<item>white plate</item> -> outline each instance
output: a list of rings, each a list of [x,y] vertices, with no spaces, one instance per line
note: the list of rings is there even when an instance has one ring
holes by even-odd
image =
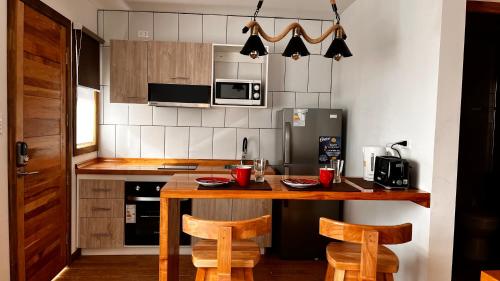
[[[204,178],[201,178],[195,179],[195,182],[203,186],[210,187],[218,186],[223,185],[229,183],[229,179],[225,179],[220,181],[215,181],[215,178],[208,177],[204,177]],[[214,179],[214,181],[210,180],[206,180],[208,179]],[[204,180],[202,179],[206,179]]]
[[[319,183],[319,182],[311,180],[311,183],[299,183],[290,181],[286,179],[282,180],[282,182],[288,186],[295,188],[305,188],[317,186]]]

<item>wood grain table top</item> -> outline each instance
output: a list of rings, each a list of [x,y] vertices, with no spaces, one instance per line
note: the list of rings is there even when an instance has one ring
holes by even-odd
[[[283,184],[281,180],[287,178],[298,178],[317,179],[317,177],[311,176],[294,176],[266,175],[265,177],[272,189],[271,191],[261,190],[231,190],[222,188],[219,190],[198,190],[198,184],[194,181],[200,175],[190,174],[176,174],[170,178],[169,182],[162,188],[161,194],[161,198],[216,198],[239,199],[279,199],[302,200],[374,200],[397,201],[411,201],[425,207],[430,207],[430,193],[418,189],[396,190],[387,190],[381,187],[375,187],[372,192],[352,191],[354,185],[350,183],[355,181],[357,186],[364,185],[369,188],[373,188],[373,183],[364,181],[358,178],[347,178],[351,181],[344,180],[340,183],[334,184],[332,188],[328,189],[315,188],[312,190],[301,190],[299,191],[290,189]],[[229,177],[228,175],[220,174],[212,174],[211,176]]]
[[[186,159],[142,159],[114,158],[96,158],[76,165],[75,174],[88,174],[111,175],[168,175],[166,176],[177,174],[228,174],[231,172],[223,167],[226,165],[240,164],[240,160],[208,160]],[[199,166],[194,170],[171,169],[165,170],[157,169],[164,164],[171,165],[197,164]],[[274,170],[269,165],[266,170],[266,174],[275,174]]]
[[[481,281],[500,281],[500,270],[492,270],[488,271],[482,271],[481,274]]]

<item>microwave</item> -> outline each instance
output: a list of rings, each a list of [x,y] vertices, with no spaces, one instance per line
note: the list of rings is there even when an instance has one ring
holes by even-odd
[[[219,105],[230,105],[243,106],[262,105],[262,101],[263,97],[261,90],[261,80],[251,80],[229,79],[215,79],[215,87],[214,104]]]

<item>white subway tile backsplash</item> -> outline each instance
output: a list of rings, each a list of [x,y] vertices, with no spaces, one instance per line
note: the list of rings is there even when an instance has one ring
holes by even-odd
[[[308,92],[331,92],[331,78],[332,60],[324,57],[320,55],[311,55],[309,65],[309,73]]]
[[[249,109],[249,128],[272,128],[272,110],[271,108],[268,108],[264,109]]]
[[[101,70],[100,68],[101,80],[100,85],[110,85],[110,47],[109,47],[104,46],[100,48],[100,64]]]
[[[172,42],[178,41],[179,37],[179,21],[178,14],[174,13],[154,13],[154,40],[163,41],[174,41]]]
[[[217,43],[222,44],[226,43],[226,32],[227,16],[209,15],[203,15],[203,43]]]
[[[178,125],[177,124],[177,115],[178,109],[174,107],[153,107],[153,125],[174,126]]]
[[[268,77],[268,91],[284,91],[285,75],[285,58],[280,54],[270,54],[269,56]]]
[[[252,63],[239,63],[238,75],[238,79],[249,80],[262,80],[262,69],[260,64]]]
[[[129,40],[145,40],[143,41],[153,40],[153,25],[154,27],[153,18],[153,12],[129,12]]]
[[[321,44],[321,54],[324,55],[327,51],[331,44],[333,40],[333,33],[331,33]],[[322,33],[323,33],[329,28],[333,25],[333,21],[322,21]]]
[[[248,108],[226,108],[226,112],[225,125],[227,127],[229,127],[248,128],[249,112]]]
[[[319,94],[317,93],[296,93],[296,103],[295,107],[298,108],[318,108]]]
[[[300,25],[304,28],[309,36],[313,38],[317,38],[321,35],[322,27],[322,22],[317,20],[299,20]],[[320,54],[321,50],[321,43],[315,44],[311,44],[304,39],[303,40],[310,54]]]
[[[213,143],[213,159],[236,159],[236,128],[214,128]]]
[[[291,58],[286,58],[285,79],[285,91],[307,92],[308,82],[308,68],[309,56],[307,57],[302,57],[298,60],[294,60]]]
[[[255,159],[259,157],[260,149],[260,138],[259,129],[237,129],[237,140],[236,142],[237,146],[236,155],[236,159],[241,159],[242,155],[242,149],[243,139],[246,137],[248,141],[247,150],[247,159]]]
[[[129,107],[129,124],[132,125],[152,125],[152,118],[153,112],[152,107],[144,104],[130,104]]]
[[[115,156],[115,142],[116,136],[115,125],[100,125],[99,128],[99,157],[112,158],[116,157]]]
[[[213,137],[213,128],[192,127],[190,128],[189,149],[189,159],[212,159]]]
[[[279,34],[291,23],[297,22],[297,20],[295,19],[286,19],[278,18],[280,19],[275,19],[275,34]],[[292,32],[289,32],[283,39],[278,42],[275,43],[275,53],[277,53],[282,54],[285,49],[292,36]]]
[[[195,108],[179,108],[178,111],[178,126],[201,126],[201,109]]]
[[[319,96],[319,108],[324,108],[329,109],[331,105],[330,104],[330,93],[320,93]]]
[[[283,145],[282,136],[282,131],[279,129],[260,129],[260,157],[268,160],[271,165],[275,165],[282,164]]]
[[[295,106],[295,99],[296,97],[294,92],[273,92],[273,97],[272,118],[272,127],[275,128],[278,126],[277,121],[277,115],[276,117],[277,111],[278,111],[284,108],[294,108]]]
[[[190,14],[179,14],[179,41],[184,42],[196,42],[200,43],[203,41],[202,36],[202,15]]]
[[[263,41],[264,45],[269,46],[268,109],[229,108],[209,108],[205,109],[165,107],[150,107],[146,105],[128,104],[111,104],[109,94],[110,87],[109,70],[109,39],[149,40],[241,44],[246,42],[251,33],[243,34],[240,29],[252,18],[241,16],[207,15],[154,12],[98,11],[98,32],[106,41],[107,46],[101,46],[101,86],[99,118],[100,130],[99,157],[185,158],[198,159],[241,159],[242,138],[248,137],[248,160],[262,157],[274,164],[281,163],[282,145],[281,130],[276,129],[276,112],[283,108],[331,108],[331,70],[332,60],[319,56],[330,46],[331,38],[321,44],[312,45],[305,42],[309,50],[313,55],[294,61],[281,55],[291,36],[275,44]],[[215,62],[214,67],[214,78],[262,80],[263,70],[258,64],[244,63]],[[259,18],[259,22],[266,32],[271,36],[281,32],[287,24],[298,21],[294,19]],[[331,26],[331,21],[299,20],[310,36],[316,37]],[[149,38],[139,37],[139,31],[147,31]]]
[[[205,127],[224,127],[225,117],[225,108],[212,108],[202,109],[202,126]]]
[[[141,126],[141,158],[164,158],[165,132],[165,128],[161,126]]]
[[[129,120],[128,111],[129,105],[127,104],[114,103],[110,103],[110,93],[109,86],[103,86],[103,92],[100,94],[103,94],[103,124],[128,124],[128,118]]]
[[[165,158],[174,158],[187,159],[189,156],[189,127],[165,127]]]
[[[236,79],[238,74],[238,63],[228,62],[215,62],[214,65],[214,75],[215,79]]]
[[[273,36],[275,35],[275,19],[273,18],[258,18],[259,23],[262,28],[268,35]],[[268,42],[261,38],[263,42],[263,44],[269,48],[268,52],[270,53],[274,53],[274,43]],[[249,33],[246,34],[249,35]]]
[[[114,39],[121,40],[128,40],[129,22],[128,16],[128,12],[124,11],[104,11],[103,30],[103,38],[105,41],[105,45],[109,46],[110,40]]]
[[[242,33],[242,29],[248,21],[252,18],[248,17],[228,16],[227,25],[227,43],[230,44],[237,44],[244,45],[247,40],[250,34],[250,31],[245,34]]]
[[[141,128],[138,126],[132,126],[116,125],[116,158],[140,158],[141,154]]]

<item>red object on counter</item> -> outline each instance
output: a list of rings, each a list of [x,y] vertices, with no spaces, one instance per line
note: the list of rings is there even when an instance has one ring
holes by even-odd
[[[243,187],[247,187],[249,184],[252,170],[252,166],[248,166],[242,165],[244,166],[238,166],[233,170],[231,171],[231,175],[235,180],[238,184],[239,186]],[[234,176],[233,172],[235,172],[237,176]]]
[[[320,168],[319,176],[319,180],[320,182],[323,187],[327,187],[331,186],[332,183],[335,176],[335,170],[331,168]]]

